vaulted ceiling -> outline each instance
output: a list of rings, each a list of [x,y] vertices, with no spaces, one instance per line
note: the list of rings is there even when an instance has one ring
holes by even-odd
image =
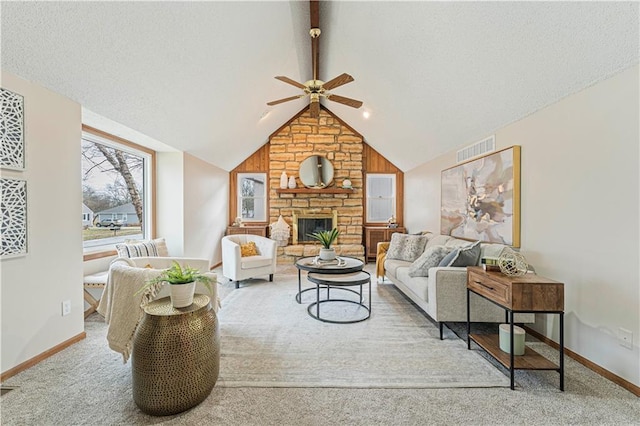
[[[321,102],[363,135],[369,144],[405,171],[446,152],[475,142],[502,127],[639,62],[639,2],[353,2],[333,1],[320,4],[319,79],[326,81],[346,71],[356,80],[337,89],[334,93],[364,101],[360,110],[325,100]],[[270,134],[308,104],[308,98],[269,107],[266,102],[298,94],[300,90],[273,78],[281,74],[303,83],[312,78],[309,1],[273,2],[1,2],[2,68],[73,99],[87,109],[229,171],[268,140]]]

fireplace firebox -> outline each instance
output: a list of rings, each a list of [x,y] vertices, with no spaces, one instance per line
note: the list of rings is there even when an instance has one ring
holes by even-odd
[[[330,230],[337,227],[337,210],[333,210],[332,212],[326,213],[319,213],[311,211],[293,211],[293,234],[292,243],[295,244],[314,243],[318,241],[309,237],[308,234],[326,230]]]

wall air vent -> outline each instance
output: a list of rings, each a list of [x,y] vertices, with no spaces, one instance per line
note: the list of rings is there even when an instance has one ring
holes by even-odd
[[[495,150],[495,135],[492,136],[473,144],[466,147],[456,152],[456,162],[461,163],[466,161],[472,158],[486,154]]]

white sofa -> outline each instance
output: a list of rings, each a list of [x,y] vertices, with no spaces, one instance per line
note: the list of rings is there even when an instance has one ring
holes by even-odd
[[[269,275],[269,281],[273,281],[273,275],[276,270],[277,255],[276,242],[268,238],[250,234],[240,234],[238,235],[229,235],[222,238],[222,251],[223,275],[232,281],[235,281],[235,287],[239,289],[239,281],[264,275]],[[259,255],[242,257],[240,245],[251,241],[255,242]]]
[[[409,270],[412,262],[386,258],[384,262],[384,275],[430,317],[438,323],[440,330],[440,339],[443,339],[443,327],[446,322],[467,322],[466,299],[466,290],[467,276],[466,267],[433,267],[428,269],[428,276],[409,276]],[[505,310],[487,300],[472,293],[471,298],[471,322],[506,322]],[[468,241],[458,239],[450,236],[438,235],[429,238],[424,249],[439,245],[447,247],[460,247],[472,244]],[[481,252],[478,262],[485,256],[496,256],[505,246],[498,244],[481,244]],[[535,320],[534,314],[518,314],[513,318],[517,323],[529,323]],[[378,243],[378,252],[384,251],[389,243]]]

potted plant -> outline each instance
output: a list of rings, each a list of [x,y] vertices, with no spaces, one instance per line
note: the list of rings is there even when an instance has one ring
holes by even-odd
[[[176,308],[180,308],[190,306],[193,302],[196,282],[201,282],[212,293],[211,283],[213,279],[205,275],[198,270],[190,267],[187,265],[181,266],[175,259],[171,267],[163,271],[156,277],[148,281],[136,294],[141,293],[147,289],[162,283],[168,283],[170,286],[170,293],[172,305]]]
[[[313,233],[307,235],[312,238],[320,242],[323,246],[320,250],[319,257],[323,260],[332,260],[336,258],[335,250],[331,246],[338,236],[339,232],[337,228],[334,228],[330,231],[326,230]]]

